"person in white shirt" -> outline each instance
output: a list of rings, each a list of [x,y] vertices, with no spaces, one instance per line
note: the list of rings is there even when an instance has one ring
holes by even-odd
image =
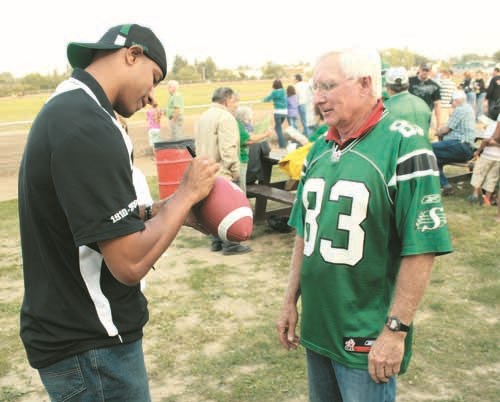
[[[295,74],[295,82],[294,86],[298,98],[299,108],[298,106],[300,120],[302,124],[303,128],[303,134],[309,137],[309,131],[307,121],[307,105],[309,97],[308,94],[309,90],[307,82],[302,81],[302,77],[301,74]]]
[[[489,124],[482,135],[483,140],[480,146],[474,153],[474,157],[477,158],[474,168],[470,183],[473,187],[473,193],[467,197],[468,202],[488,205],[492,205],[492,195],[498,184],[500,177],[500,146],[497,145],[490,141],[500,120],[500,114],[495,122]],[[481,194],[484,189],[485,195]]]

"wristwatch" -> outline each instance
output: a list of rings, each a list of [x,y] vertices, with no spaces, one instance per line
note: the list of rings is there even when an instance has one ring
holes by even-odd
[[[391,317],[388,317],[386,322],[385,324],[387,328],[391,331],[396,332],[408,332],[410,328],[410,327],[402,323],[398,318],[394,316],[389,316]]]

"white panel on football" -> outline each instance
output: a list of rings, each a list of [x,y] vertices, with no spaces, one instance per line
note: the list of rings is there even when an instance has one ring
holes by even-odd
[[[218,232],[219,238],[225,241],[232,240],[227,238],[227,234],[230,227],[236,222],[245,217],[249,217],[253,219],[252,209],[248,207],[241,207],[232,211],[227,215],[224,218],[219,224],[218,228]],[[247,237],[247,233],[242,233],[241,238]]]

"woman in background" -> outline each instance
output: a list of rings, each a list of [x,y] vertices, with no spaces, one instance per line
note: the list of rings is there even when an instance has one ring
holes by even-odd
[[[286,93],[283,87],[281,80],[275,79],[272,86],[273,89],[269,95],[263,99],[264,102],[273,102],[274,111],[273,111],[275,123],[275,129],[278,139],[279,146],[282,150],[286,148],[286,143],[282,128],[282,125],[288,113],[287,102],[287,98]]]
[[[286,90],[287,98],[287,119],[288,125],[293,127],[293,128],[297,129],[297,122],[299,114],[299,107],[298,96],[296,93],[295,87],[293,85],[289,85]]]

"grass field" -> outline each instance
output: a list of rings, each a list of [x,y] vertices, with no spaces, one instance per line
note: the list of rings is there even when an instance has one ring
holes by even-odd
[[[151,319],[145,330],[145,352],[150,375],[153,400],[165,402],[206,401],[229,402],[244,401],[295,402],[307,400],[303,350],[287,353],[278,345],[274,325],[286,281],[293,235],[271,233],[265,225],[258,225],[251,241],[254,253],[222,260],[208,251],[207,239],[188,229],[183,229],[173,245],[148,278],[147,296],[150,302]],[[494,223],[494,207],[472,207],[464,201],[465,189],[444,200],[455,249],[454,253],[437,259],[430,286],[416,318],[415,351],[408,373],[399,378],[399,402],[431,401],[436,402],[499,402],[500,378],[500,354],[498,339],[500,332],[500,282],[498,272],[500,257],[498,243],[500,225]],[[22,277],[17,220],[16,200],[0,203],[0,275],[2,287],[0,294],[0,341],[4,352],[0,357],[0,401],[47,401],[35,372],[27,365],[24,352],[18,336],[18,314],[22,296]],[[156,178],[149,177],[152,191],[157,191]]]
[[[261,101],[271,90],[272,81],[265,80],[251,81],[200,83],[181,85],[179,90],[183,95],[186,108],[186,114],[197,114],[201,110],[191,107],[199,105],[205,105],[210,103],[212,94],[217,87],[224,86],[229,86],[235,90],[239,94],[241,102],[256,101]],[[0,123],[16,121],[32,121],[51,92],[34,95],[29,95],[21,97],[12,97],[0,98]],[[164,82],[155,89],[155,95],[162,109],[166,106],[168,95],[168,91]],[[131,120],[140,119],[144,119],[143,114],[144,110],[131,117]],[[270,104],[255,105],[255,108],[271,108]],[[290,84],[284,82],[284,86]]]

